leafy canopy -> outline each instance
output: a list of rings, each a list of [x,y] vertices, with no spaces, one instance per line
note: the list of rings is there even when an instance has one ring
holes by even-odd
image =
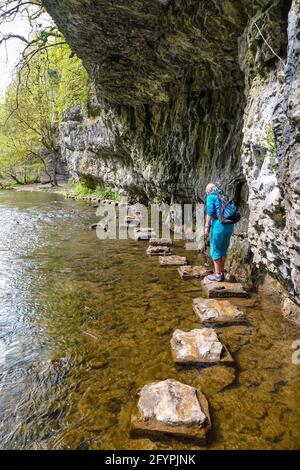
[[[87,73],[81,62],[71,51],[68,45],[59,38],[52,37],[45,33],[40,39],[42,44],[40,50],[36,50],[36,44],[27,50],[29,55],[32,50],[37,51],[26,66],[22,65],[17,71],[3,101],[0,105],[0,177],[4,178],[9,177],[21,183],[28,182],[29,172],[35,180],[41,172],[49,171],[49,157],[53,159],[54,166],[57,152],[58,130],[58,124],[65,109],[70,106],[77,105],[85,106],[89,97],[89,82]]]

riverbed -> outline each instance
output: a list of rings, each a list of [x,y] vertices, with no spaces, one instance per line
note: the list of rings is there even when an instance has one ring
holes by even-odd
[[[136,402],[136,391],[149,381],[172,378],[200,388],[209,399],[213,430],[206,447],[210,449],[299,449],[300,435],[300,366],[292,363],[292,342],[300,337],[299,329],[283,320],[279,305],[270,298],[260,298],[254,292],[250,299],[233,301],[247,313],[248,325],[218,328],[218,332],[235,359],[235,367],[217,366],[204,368],[175,366],[172,361],[169,344],[172,333],[177,328],[189,330],[200,326],[192,309],[192,299],[201,295],[200,282],[180,280],[176,268],[159,269],[157,258],[146,257],[147,243],[130,240],[114,241],[99,240],[89,226],[97,220],[96,209],[83,202],[64,199],[62,195],[49,193],[1,191],[0,199],[0,449],[199,449],[196,444],[167,438],[157,440],[131,437],[129,432],[130,414]],[[185,254],[192,263],[199,263],[201,256],[194,252],[186,252],[180,243],[175,254]]]

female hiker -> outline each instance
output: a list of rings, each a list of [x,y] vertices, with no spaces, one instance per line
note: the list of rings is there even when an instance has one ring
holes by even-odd
[[[226,258],[231,236],[234,230],[234,225],[240,218],[235,203],[222,193],[222,192],[215,184],[211,183],[206,186],[206,210],[205,235],[207,238],[210,233],[210,254],[214,264],[214,273],[206,278],[207,280],[220,282],[224,280],[224,269]]]

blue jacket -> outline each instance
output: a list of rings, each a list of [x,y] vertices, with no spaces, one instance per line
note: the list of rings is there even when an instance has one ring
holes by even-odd
[[[220,205],[218,197],[219,196],[217,195],[222,193],[222,191],[218,189],[213,192],[207,195],[206,200],[206,210],[207,214],[217,220],[220,213]]]

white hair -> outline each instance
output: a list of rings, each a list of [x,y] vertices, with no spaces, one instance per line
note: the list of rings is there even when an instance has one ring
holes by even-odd
[[[217,186],[213,183],[209,183],[206,187],[206,194],[210,194],[211,193],[217,189]]]

